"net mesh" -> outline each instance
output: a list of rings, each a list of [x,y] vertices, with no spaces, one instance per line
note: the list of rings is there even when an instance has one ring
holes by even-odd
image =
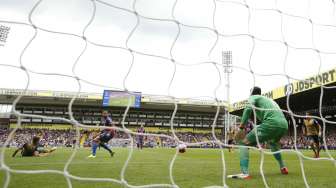
[[[175,134],[174,121],[178,108],[175,95],[171,93],[172,85],[176,76],[177,66],[183,66],[188,67],[204,65],[214,66],[220,76],[223,64],[218,60],[194,61],[186,63],[177,59],[174,49],[177,42],[187,29],[208,31],[213,36],[207,52],[209,60],[213,51],[219,44],[220,38],[246,37],[250,42],[250,51],[247,56],[248,68],[232,65],[233,71],[241,70],[253,77],[253,85],[255,85],[256,76],[281,76],[286,78],[289,85],[292,80],[302,81],[287,73],[290,66],[288,58],[291,50],[301,50],[316,55],[319,63],[317,67],[318,73],[320,72],[324,55],[332,55],[336,53],[333,49],[329,49],[317,44],[315,32],[317,27],[324,27],[335,29],[335,4],[333,0],[324,2],[330,11],[326,11],[331,21],[322,23],[314,20],[311,5],[317,1],[298,2],[299,6],[304,13],[299,15],[283,10],[279,1],[263,2],[266,6],[256,6],[254,2],[248,1],[227,1],[223,0],[203,1],[211,10],[210,24],[194,23],[189,17],[181,19],[181,15],[175,15],[181,3],[189,3],[190,8],[195,2],[175,0],[171,2],[171,8],[168,12],[171,18],[160,18],[142,14],[142,10],[138,10],[137,4],[142,2],[138,0],[131,1],[128,7],[120,6],[118,2],[98,0],[89,1],[88,10],[91,14],[84,26],[80,27],[80,34],[62,31],[52,27],[36,24],[32,18],[34,14],[42,4],[47,5],[50,1],[40,0],[35,2],[28,14],[28,21],[13,21],[9,18],[0,20],[2,25],[19,25],[29,28],[33,31],[33,35],[26,43],[20,54],[19,66],[1,63],[1,67],[7,67],[23,71],[26,76],[25,92],[28,90],[32,74],[70,78],[77,82],[77,95],[72,98],[68,106],[69,119],[60,117],[52,117],[22,113],[16,110],[16,105],[24,95],[18,96],[13,103],[13,109],[11,113],[17,117],[18,121],[17,126],[11,132],[3,146],[7,145],[17,129],[21,127],[22,118],[29,117],[58,120],[74,125],[76,132],[77,143],[79,143],[80,135],[80,128],[96,128],[96,126],[90,126],[79,123],[73,115],[73,105],[80,92],[83,83],[111,89],[111,86],[98,83],[87,79],[75,72],[80,60],[86,53],[88,45],[116,49],[129,54],[130,58],[130,65],[123,79],[121,88],[112,88],[129,91],[127,81],[133,69],[136,56],[138,55],[156,58],[171,63],[174,67],[167,89],[166,96],[175,101],[174,108],[170,121],[171,136],[160,134],[143,134],[174,139],[176,143],[184,143],[188,146],[199,145],[205,143],[185,143]],[[83,44],[72,65],[71,74],[63,74],[48,72],[41,72],[28,68],[21,59],[42,31],[55,35],[60,35],[78,39]],[[129,147],[129,153],[120,174],[120,179],[106,178],[90,178],[77,176],[69,173],[69,168],[79,148],[77,144],[62,170],[18,170],[10,168],[5,162],[5,147],[2,147],[0,161],[1,169],[7,175],[3,186],[7,188],[11,180],[11,173],[32,174],[39,174],[44,173],[64,175],[67,181],[68,187],[73,187],[71,180],[102,182],[113,182],[128,187],[180,187],[175,183],[173,171],[175,162],[178,156],[178,149],[170,162],[169,169],[170,184],[130,185],[125,178],[126,171],[133,154],[133,147]],[[98,12],[97,5],[110,9],[114,9],[131,16],[134,23],[129,32],[125,34],[126,38],[120,45],[109,44],[93,40],[87,33],[95,20]],[[159,23],[163,22],[172,24],[175,28],[174,40],[170,41],[167,55],[156,53],[151,53],[145,50],[134,48],[131,43],[136,31],[141,28],[141,24],[143,20]],[[283,73],[269,74],[257,72],[252,63],[252,57],[256,55],[258,43],[264,43],[282,46],[285,50],[282,59]],[[335,122],[325,119],[322,114],[323,93],[325,89],[333,89],[316,82],[320,86],[321,92],[319,104],[319,116],[313,117],[323,122],[323,145],[328,157],[318,158],[311,158],[304,155],[297,147],[297,133],[294,127],[294,150],[282,150],[278,152],[291,152],[296,154],[299,158],[302,176],[305,186],[309,187],[305,173],[303,159],[316,160],[329,160],[336,164],[335,160],[328,150],[325,137],[326,123],[335,124]],[[255,15],[260,12],[270,12],[281,21],[278,27],[279,38],[274,38],[264,35],[257,35],[251,26]],[[283,23],[285,19],[300,19],[308,24],[308,30],[311,34],[311,40],[309,45],[303,46],[289,40],[287,28]],[[214,139],[208,142],[216,144],[220,147],[222,167],[222,184],[208,187],[229,187],[226,183],[226,162],[223,147],[229,145],[217,138],[215,132],[216,124],[221,107],[218,95],[218,90],[223,81],[219,76],[211,98],[217,102],[217,109],[212,126],[212,135]],[[232,21],[236,23],[245,22],[246,30],[239,33],[230,31],[231,27],[221,28],[215,21],[235,19],[235,18],[217,17],[222,7],[231,8],[240,8],[246,16],[243,20]],[[275,154],[264,150],[257,139],[259,146],[249,148],[260,152],[261,157],[260,164],[260,172],[265,187],[269,187],[263,168],[265,155]],[[131,145],[133,145],[133,136],[141,134],[132,131],[125,126],[125,120],[130,109],[130,102],[123,115],[121,126],[117,129],[127,134]],[[290,99],[291,94],[287,94],[287,110],[282,110],[289,115],[296,126],[295,118],[304,118],[304,116],[291,112]]]

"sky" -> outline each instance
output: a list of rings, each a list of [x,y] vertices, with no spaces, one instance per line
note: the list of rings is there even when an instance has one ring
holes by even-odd
[[[95,17],[87,28],[84,34],[89,41],[106,46],[99,46],[88,43],[85,51],[74,66],[85,45],[85,41],[75,35],[81,36],[93,13],[94,7],[92,1],[76,0],[43,0],[31,15],[31,19],[34,25],[48,30],[72,34],[74,35],[55,34],[38,29],[36,37],[27,48],[21,59],[22,65],[29,70],[29,89],[65,91],[78,91],[78,85],[76,79],[52,74],[74,75],[93,84],[81,81],[81,91],[88,92],[102,93],[104,89],[127,89],[153,95],[169,95],[181,98],[214,99],[227,100],[226,76],[222,64],[222,51],[231,50],[233,67],[230,76],[229,102],[235,102],[248,98],[249,90],[255,85],[260,86],[265,92],[288,83],[286,76],[296,79],[302,79],[336,67],[336,21],[335,4],[328,0],[283,0],[279,1],[263,0],[230,1],[220,0],[178,0],[173,13],[174,0],[136,0],[135,7],[137,14],[144,16],[138,19],[134,13],[133,0],[105,0],[95,3],[96,9]],[[31,26],[8,23],[2,21],[29,23],[29,14],[37,0],[0,0],[0,25],[9,26],[10,30],[7,40],[0,48],[0,64],[20,66],[20,56],[24,48],[34,35],[35,31]],[[27,81],[26,73],[19,69],[4,66],[0,66],[0,88],[25,88]],[[133,53],[134,60],[132,65],[132,56],[128,49],[165,58],[161,58]],[[100,2],[104,2],[130,11],[111,7]],[[291,46],[287,52],[286,43]],[[186,25],[199,27],[187,27]],[[146,18],[162,19],[155,20]],[[221,34],[217,35],[214,30]],[[105,47],[112,46],[119,48]],[[169,59],[174,59],[175,63]]]

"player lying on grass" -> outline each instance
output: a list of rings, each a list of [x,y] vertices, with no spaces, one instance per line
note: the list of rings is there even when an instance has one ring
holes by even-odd
[[[309,116],[312,115],[307,112],[306,114],[307,118],[304,121],[304,126],[302,130],[303,131],[303,135],[307,136],[307,138],[314,153],[315,157],[315,158],[319,158],[320,150],[320,143],[321,131],[321,127],[317,120],[314,119]]]
[[[12,155],[12,157],[15,157],[18,152],[21,151],[21,156],[24,157],[41,157],[48,156],[48,155],[56,150],[56,147],[49,149],[44,148],[39,146],[40,137],[34,136],[36,137],[33,137],[32,143],[24,143],[23,146],[14,151],[14,152]]]
[[[104,126],[109,126],[109,127],[102,130],[99,134],[99,135],[94,138],[92,142],[92,151],[91,155],[87,156],[90,158],[95,158],[96,156],[96,151],[98,147],[102,147],[110,153],[111,157],[113,157],[114,153],[107,145],[107,144],[114,136],[116,132],[114,128],[112,127],[113,125],[111,117],[109,116],[107,111],[103,111],[102,113],[102,117],[101,124]]]
[[[270,146],[272,153],[280,150],[279,140],[287,133],[288,129],[288,124],[279,106],[271,99],[265,97],[261,95],[261,89],[258,87],[254,87],[249,98],[249,102],[248,106],[244,110],[243,115],[241,120],[240,129],[236,135],[236,141],[239,145],[246,146],[256,146],[257,144],[256,135],[260,143],[264,143],[267,142]],[[244,147],[240,147],[240,163],[241,173],[234,175],[229,175],[228,178],[248,179],[252,177],[249,174],[249,152],[248,148]],[[260,109],[255,109],[255,113],[256,117],[261,124],[255,127],[247,134],[244,130],[249,118],[253,111],[253,106]],[[281,156],[281,153],[275,153],[274,156],[280,166],[280,170],[282,174],[288,174],[288,169],[286,168]],[[261,110],[263,109],[269,109],[267,110]]]

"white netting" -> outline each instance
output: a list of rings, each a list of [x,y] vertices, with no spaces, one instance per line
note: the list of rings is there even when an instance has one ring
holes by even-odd
[[[176,97],[172,92],[172,87],[175,80],[180,79],[177,67],[191,69],[196,66],[210,66],[218,73],[211,91],[213,95],[207,97],[217,101],[217,109],[212,126],[212,135],[214,140],[209,142],[217,144],[222,148],[226,145],[216,137],[215,130],[217,119],[220,112],[220,103],[219,90],[222,84],[222,70],[223,66],[220,59],[220,53],[214,55],[214,51],[225,48],[230,48],[230,46],[220,46],[220,40],[241,37],[250,42],[235,47],[233,54],[248,44],[250,49],[244,58],[237,57],[238,61],[247,62],[245,67],[233,65],[233,71],[241,71],[251,76],[253,81],[250,85],[241,84],[242,91],[255,85],[256,75],[268,78],[272,76],[281,76],[287,79],[289,85],[292,80],[301,80],[302,76],[297,76],[292,68],[290,59],[292,51],[302,51],[316,57],[318,64],[312,67],[319,74],[322,67],[323,55],[336,55],[336,49],[332,46],[323,46],[323,40],[331,40],[331,38],[317,40],[316,29],[329,28],[333,31],[336,27],[335,23],[335,1],[325,1],[289,2],[300,9],[296,15],[293,10],[284,10],[280,1],[265,1],[258,4],[253,1],[227,1],[223,0],[199,1],[204,9],[210,10],[210,15],[199,10],[196,15],[188,15],[188,10],[183,11],[179,10],[186,3],[188,8],[198,8],[193,6],[197,2],[176,0],[170,1],[170,5],[163,13],[164,17],[157,17],[146,13],[146,7],[137,6],[144,2],[140,0],[129,1],[126,7],[119,2],[96,0],[76,2],[85,5],[84,9],[91,14],[77,24],[78,19],[84,15],[76,15],[64,21],[78,25],[76,33],[66,28],[59,28],[53,24],[58,22],[57,18],[52,18],[49,23],[37,24],[35,14],[40,6],[53,7],[53,2],[45,0],[33,1],[33,5],[27,12],[28,20],[10,20],[11,9],[4,11],[1,16],[0,23],[4,25],[22,26],[29,29],[33,36],[25,40],[25,44],[19,54],[19,65],[7,64],[3,61],[0,66],[23,71],[26,77],[25,91],[29,88],[32,75],[55,76],[59,78],[68,78],[74,80],[77,85],[77,96],[73,97],[68,106],[69,119],[58,117],[51,117],[39,115],[25,114],[16,110],[16,105],[23,96],[17,97],[13,104],[12,114],[18,117],[17,127],[10,134],[4,145],[6,146],[17,129],[21,127],[21,119],[25,117],[33,117],[46,119],[59,120],[76,126],[77,142],[78,144],[80,135],[79,128],[96,128],[96,126],[89,126],[79,123],[74,117],[72,111],[73,104],[80,92],[83,84],[129,91],[128,80],[132,74],[136,57],[150,57],[155,58],[165,63],[170,63],[173,67],[166,85],[166,95],[176,102],[170,121],[172,136],[157,134],[144,134],[174,139],[178,143],[182,142],[174,132],[174,121],[178,108]],[[76,50],[74,60],[71,65],[69,74],[64,74],[40,71],[36,69],[29,68],[22,59],[39,35],[45,35],[45,33],[55,36],[63,36],[80,41],[82,48]],[[116,49],[121,53],[128,54],[129,58],[125,60],[130,64],[121,79],[121,86],[117,87],[95,81],[77,73],[77,68],[80,64],[80,60],[86,55],[89,45],[102,48]],[[1,150],[1,169],[7,173],[4,187],[8,187],[11,178],[10,173],[22,173],[29,174],[48,173],[61,174],[67,179],[68,187],[72,187],[71,180],[106,182],[113,182],[129,187],[179,187],[175,182],[173,173],[174,163],[179,154],[177,150],[171,161],[169,167],[170,184],[153,184],[137,186],[131,185],[125,180],[125,173],[133,153],[133,147],[129,147],[129,153],[120,175],[120,179],[106,178],[86,178],[73,175],[69,173],[68,168],[75,156],[78,149],[76,144],[75,149],[65,165],[63,171],[55,170],[15,170],[8,167],[4,161],[5,147]],[[89,32],[94,23],[99,12],[97,5],[104,10],[108,9],[121,12],[119,19],[131,19],[133,23],[122,36],[112,36],[103,40],[99,39],[99,33],[94,36]],[[137,30],[146,30],[142,24],[146,21],[155,24],[169,23],[168,30],[172,32],[172,40],[162,40],[169,45],[164,47],[167,53],[160,53],[164,50],[151,51],[151,46],[146,43],[141,44],[137,43],[131,44]],[[254,56],[260,56],[258,49],[259,44],[281,46],[283,54],[273,60],[281,63],[272,64],[270,67],[278,70],[271,73],[260,72],[253,67],[258,67],[253,60]],[[320,116],[313,118],[320,119],[323,123],[323,139],[328,158],[322,158],[316,159],[305,156],[298,150],[296,142],[297,134],[294,127],[294,142],[295,150],[282,150],[278,152],[294,152],[299,157],[303,181],[308,188],[302,159],[317,160],[328,160],[336,162],[329,152],[326,144],[325,133],[326,123],[335,124],[335,122],[329,121],[322,116],[322,101],[324,89],[333,87],[320,86],[321,90],[319,108]],[[180,52],[183,47],[177,45],[182,36],[186,36],[194,31],[206,31],[210,37],[207,41],[203,40],[191,47],[194,54],[199,53],[203,54],[202,58],[196,60],[192,59],[184,59]],[[133,144],[132,136],[140,134],[132,131],[125,126],[125,120],[130,108],[130,102],[123,115],[122,127],[117,129],[126,133],[132,146]],[[248,147],[255,150],[259,150],[261,154],[260,171],[265,187],[268,187],[266,177],[263,171],[264,155],[274,153],[265,151],[258,142],[258,147]],[[303,22],[303,29],[295,34],[290,29],[290,20],[298,19]],[[323,9],[324,16],[328,18],[326,22],[321,22],[314,12],[313,3],[323,5],[319,8]],[[272,15],[270,25],[259,30],[251,26],[260,24],[258,20]],[[226,167],[224,153],[221,148],[222,170],[222,187],[228,187],[226,183]],[[294,117],[305,117],[292,113],[289,103],[290,95],[287,95],[287,112],[296,126]],[[225,15],[228,9],[235,9],[236,13],[245,15],[236,18],[232,15]],[[197,46],[203,43],[207,49],[197,52]],[[300,35],[305,37],[306,32],[310,34],[310,39],[299,40]],[[275,28],[272,24],[273,19],[278,19],[279,23]],[[79,5],[66,2],[63,7]],[[204,144],[202,143],[184,143],[189,146]],[[206,18],[199,22],[198,15]],[[120,41],[112,41],[117,38]],[[224,24],[220,24],[223,20]]]

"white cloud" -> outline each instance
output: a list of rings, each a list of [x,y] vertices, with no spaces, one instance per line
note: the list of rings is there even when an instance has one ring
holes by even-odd
[[[248,15],[249,9],[244,5],[244,1],[236,1],[240,3],[217,2],[215,20],[213,20],[214,1],[197,0],[178,1],[174,14],[177,20],[182,23],[191,25],[212,27],[213,22],[220,33],[233,36],[220,36],[211,54],[208,54],[216,39],[215,31],[205,29],[190,28],[181,26],[180,35],[173,49],[173,59],[184,64],[193,64],[205,61],[214,61],[221,70],[221,52],[230,49],[233,53],[233,63],[235,67],[231,76],[231,101],[243,100],[249,95],[249,90],[253,85],[252,75],[248,72],[250,68],[257,73],[264,74],[283,74],[283,63],[285,56],[285,41],[292,45],[296,47],[313,48],[312,35],[316,46],[319,50],[336,51],[334,46],[335,32],[333,28],[314,25],[313,32],[309,20],[283,15],[283,33],[281,31],[281,18],[278,12],[270,11],[254,10],[254,8],[273,9],[277,8],[284,12],[310,18],[315,22],[326,24],[334,24],[335,15],[325,2],[311,1],[310,9],[306,1],[293,1],[289,0],[277,1],[277,4],[265,0],[253,1],[246,1],[250,8],[251,18],[249,22]],[[38,29],[37,37],[28,48],[23,57],[23,65],[35,71],[60,73],[72,75],[72,66],[84,46],[84,40],[77,37],[47,33]],[[89,44],[87,50],[80,59],[76,67],[76,74],[85,80],[116,88],[124,88],[123,83],[132,61],[132,57],[129,51],[122,49],[100,47]],[[88,22],[92,15],[93,7],[91,1],[67,0],[57,1],[45,0],[37,8],[32,17],[33,22],[38,26],[48,29],[81,35],[83,29]],[[97,8],[95,18],[85,34],[90,41],[101,44],[126,48],[127,38],[137,22],[136,16],[132,13],[118,9],[96,2]],[[131,90],[141,91],[148,94],[157,94],[166,95],[170,80],[174,70],[173,63],[169,60],[134,54],[134,64],[126,80],[126,87]],[[140,22],[128,43],[130,48],[141,52],[164,56],[170,58],[170,49],[178,31],[176,23],[169,21],[159,21],[140,18]],[[218,73],[212,64],[202,64],[193,66],[185,66],[177,65],[176,73],[170,92],[177,97],[197,97],[202,96],[215,97],[214,91],[219,81]],[[1,63],[7,64],[18,65],[21,52],[35,32],[31,27],[5,23],[0,24],[11,26],[7,44],[0,47]],[[286,65],[285,73],[293,77],[302,79],[317,73],[320,63],[316,52],[309,50],[297,50],[290,48]],[[0,4],[0,20],[11,21],[18,21],[28,23],[28,14],[36,1],[3,0]],[[51,76],[31,74],[32,81],[29,89],[43,89],[77,91],[77,84],[74,79],[57,76]],[[162,19],[172,19],[173,0],[148,1],[138,0],[135,5],[136,11],[145,16]],[[20,70],[8,70],[0,69],[0,74],[6,82],[1,82],[0,87],[23,88],[26,79]],[[285,76],[256,76],[255,84],[267,90],[286,84]],[[331,54],[321,54],[322,59],[321,72],[333,68],[336,56]],[[133,11],[133,1],[106,0],[106,2]],[[94,92],[102,92],[105,88],[81,82],[83,91]],[[222,83],[217,92],[217,96],[222,99],[226,99],[225,74],[221,72]],[[274,40],[282,40],[282,34],[286,40],[281,42],[268,42],[255,40],[244,34],[248,34],[249,23],[251,34],[263,39]]]

